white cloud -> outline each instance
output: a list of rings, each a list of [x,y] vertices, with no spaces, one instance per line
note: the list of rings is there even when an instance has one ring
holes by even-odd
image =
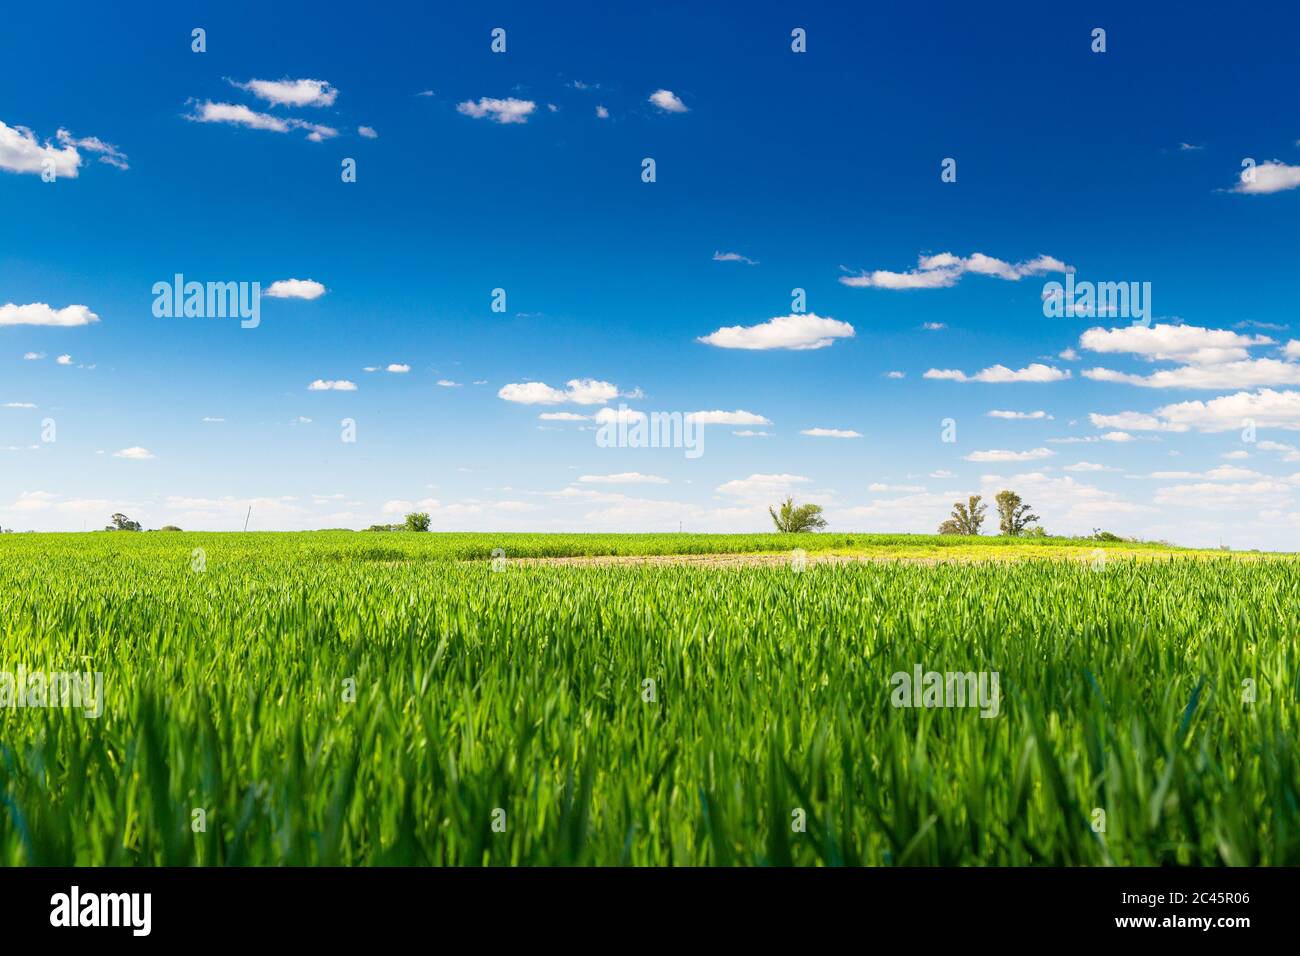
[[[274,105],[297,107],[311,106],[316,107],[333,106],[339,92],[326,81],[313,79],[294,79],[284,78],[277,81],[252,79],[245,83],[229,80],[230,84]]]
[[[499,124],[524,124],[536,108],[536,102],[510,97],[501,99],[482,97],[477,102],[467,101],[458,104],[457,111],[472,118],[488,118]]]
[[[1032,363],[1025,368],[1014,370],[1000,364],[986,368],[972,376],[968,376],[960,370],[946,369],[929,369],[924,374],[924,378],[965,382],[972,381],[990,383],[1000,383],[1023,382],[1042,383],[1060,381],[1071,377],[1070,371],[1038,363]]]
[[[1288,506],[1293,500],[1293,489],[1286,484],[1271,480],[1249,482],[1223,483],[1204,482],[1166,487],[1156,490],[1153,500],[1157,504],[1192,510],[1209,511],[1270,508]]]
[[[885,373],[885,377],[892,379],[901,379],[905,378],[905,373],[897,370],[892,370]]]
[[[378,132],[371,127],[362,125],[358,127],[358,132],[362,137],[370,139],[378,139]]]
[[[800,434],[813,437],[824,437],[846,439],[863,437],[859,432],[851,430],[834,429],[830,428],[815,427],[813,428],[802,430]]]
[[[498,391],[498,397],[507,401],[524,404],[559,404],[563,403],[586,404],[602,404],[619,397],[618,387],[611,383],[593,379],[572,379],[567,382],[567,389],[560,390],[540,382],[512,383],[504,386]]]
[[[1028,412],[1004,410],[992,410],[987,413],[988,417],[1010,420],[1052,420],[1054,417],[1041,410]]]
[[[404,374],[409,372],[411,368],[410,364],[392,363],[386,367],[386,371],[390,373],[400,374]]]
[[[1125,430],[1183,432],[1188,431],[1188,425],[1163,421],[1152,415],[1129,411],[1108,415],[1089,413],[1089,419],[1096,428],[1108,428]]]
[[[309,390],[316,391],[325,391],[329,390],[342,391],[356,391],[357,387],[353,382],[346,380],[330,380],[316,379],[308,386]]]
[[[1161,471],[1153,472],[1144,476],[1129,476],[1157,480],[1184,480],[1201,479],[1215,481],[1233,481],[1265,478],[1266,476],[1256,471],[1229,465],[1225,465],[1203,472],[1179,471]]]
[[[46,168],[52,169],[56,178],[76,178],[82,161],[76,147],[65,143],[62,149],[56,148],[47,141],[43,144],[38,142],[32,130],[22,126],[10,127],[0,120],[0,169],[17,173],[42,174]]]
[[[610,115],[608,109],[602,105],[598,105],[595,109],[595,114],[598,118],[605,119],[609,118]]]
[[[1134,385],[1139,387],[1152,388],[1218,389],[1300,384],[1300,365],[1273,359],[1250,359],[1202,366],[1190,365],[1154,372],[1148,375],[1130,374],[1104,368],[1082,370],[1083,377],[1096,381]]]
[[[703,425],[730,425],[734,426],[755,425],[772,425],[771,421],[763,416],[743,410],[728,411],[718,410],[700,411],[688,413],[684,418]]]
[[[763,431],[759,431],[748,429],[744,429],[742,430],[734,431],[732,434],[738,437],[769,437],[770,433]]]
[[[33,351],[28,351],[23,356],[24,361],[35,361],[45,359],[45,354]]]
[[[779,495],[792,492],[792,486],[808,483],[810,479],[806,477],[792,474],[767,474],[755,473],[744,479],[737,479],[723,483],[716,488],[716,492],[733,497],[749,499],[774,499]]]
[[[1078,352],[1072,348],[1066,348],[1059,353],[1058,356],[1061,360],[1068,361],[1076,361],[1079,357]]]
[[[590,419],[599,424],[623,424],[632,425],[649,419],[644,412],[624,407],[617,409],[607,407],[599,409]]]
[[[152,452],[145,448],[137,446],[122,449],[113,453],[113,457],[135,460],[150,460],[156,457]]]
[[[683,113],[689,110],[681,99],[672,92],[665,89],[658,89],[648,97],[648,101],[664,112],[677,113]]]
[[[1116,471],[1120,469],[1086,461],[1085,461],[1081,461],[1069,466],[1063,466],[1062,470],[1072,472],[1097,472]]]
[[[1157,409],[1154,414],[1167,421],[1191,427],[1200,431],[1215,432],[1242,429],[1248,421],[1261,428],[1274,427],[1290,430],[1300,430],[1300,391],[1277,391],[1265,388],[1253,393],[1244,391],[1204,401],[1198,400],[1167,405]]]
[[[310,300],[318,298],[326,292],[325,285],[310,279],[304,280],[296,279],[276,280],[267,288],[262,291],[262,295],[273,298],[292,298]]]
[[[7,403],[3,403],[0,407],[18,409],[34,409],[38,407],[33,403],[13,402],[9,402]]]
[[[438,379],[435,383],[438,387],[449,388],[457,388],[462,387],[462,384],[448,379]]]
[[[76,138],[65,129],[59,129],[56,134],[59,143],[66,148],[82,149],[99,154],[99,161],[122,170],[129,169],[126,156],[119,148],[112,144],[104,142],[96,137],[88,137]]]
[[[1109,329],[1094,327],[1081,334],[1079,343],[1082,348],[1095,352],[1132,354],[1151,360],[1177,361],[1195,365],[1202,365],[1241,361],[1249,357],[1248,348],[1256,346],[1274,344],[1273,340],[1264,335],[1244,335],[1224,329],[1215,329],[1186,325],[1157,324],[1152,326],[1132,325]]]
[[[581,414],[569,412],[547,412],[539,414],[538,419],[545,421],[586,421],[590,417]]]
[[[667,484],[668,480],[660,476],[643,474],[636,472],[621,473],[605,475],[583,475],[578,478],[579,483],[596,484]]]
[[[187,118],[197,122],[214,123],[229,123],[255,129],[286,133],[292,128],[288,121],[269,114],[259,113],[242,104],[215,103],[210,100],[196,105],[195,112],[190,114]]]
[[[868,287],[897,290],[943,288],[954,286],[964,274],[971,273],[995,277],[1010,281],[1017,281],[1025,277],[1057,272],[1073,271],[1064,262],[1051,256],[1041,255],[1027,261],[1014,264],[979,253],[964,258],[947,252],[934,255],[918,257],[918,268],[904,272],[880,270],[843,276],[838,280],[844,285],[857,288]]]
[[[266,113],[257,112],[242,104],[218,103],[206,101],[195,105],[194,111],[184,117],[194,122],[211,123],[225,123],[258,130],[287,133],[293,130],[308,130],[307,139],[318,142],[337,136],[337,129],[293,118],[282,118]]]
[[[991,450],[977,451],[965,456],[965,460],[975,462],[1002,462],[1025,461],[1047,458],[1056,454],[1048,448],[1038,448],[1032,450],[1020,452],[1005,450]]]
[[[810,313],[796,313],[771,319],[758,325],[723,327],[708,335],[698,338],[700,342],[723,348],[755,350],[785,349],[794,350],[812,350],[830,346],[835,339],[854,337],[854,328],[848,323]]]
[[[931,331],[937,331],[946,329],[947,327],[946,323],[936,322],[924,322],[921,327],[922,330]]]
[[[733,252],[727,252],[715,251],[711,259],[716,262],[742,262],[748,265],[756,265],[760,263],[747,256]]]
[[[61,354],[56,359],[56,364],[67,366],[72,364],[72,358],[70,354]]]
[[[37,302],[24,305],[8,303],[0,307],[0,326],[31,325],[35,326],[68,327],[82,326],[98,322],[100,318],[85,305],[69,305],[61,309],[55,309],[45,303]],[[30,357],[37,353],[28,353]]]
[[[1288,190],[1300,187],[1300,166],[1289,165],[1279,160],[1274,160],[1257,164],[1253,169],[1243,169],[1238,183],[1229,191],[1246,194],[1265,194]],[[1253,182],[1247,182],[1247,175],[1253,173]]]

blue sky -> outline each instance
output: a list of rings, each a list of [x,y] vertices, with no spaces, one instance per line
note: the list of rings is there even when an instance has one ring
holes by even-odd
[[[367,527],[418,505],[441,530],[764,530],[767,504],[787,492],[824,504],[832,530],[934,530],[959,496],[1017,488],[1055,533],[1108,530],[1187,543],[1289,549],[1300,525],[1300,343],[1290,347],[1300,187],[1300,119],[1277,105],[1297,81],[1294,12],[1245,17],[1103,5],[1068,11],[934,6],[865,13],[846,5],[752,4],[718,13],[676,3],[624,10],[526,4],[434,13],[415,3],[331,14],[305,3],[113,10],[73,8],[15,7],[0,41],[0,525],[25,530],[100,528],[112,512],[196,529],[262,528]],[[187,280],[262,284],[260,326],[248,330],[231,318],[155,317],[153,287],[180,272]],[[623,403],[637,412],[712,412],[698,459],[673,448],[599,448],[596,423]],[[1081,281],[1150,283],[1151,316],[1044,316],[1043,293],[1068,268]],[[806,30],[806,53],[791,51],[793,29]],[[792,289],[806,290],[806,314],[792,310]],[[193,28],[206,30],[206,52],[191,50]],[[493,29],[506,30],[506,52],[491,51]],[[941,180],[943,159],[956,160],[956,182]],[[655,159],[655,182],[641,181],[644,158]],[[343,160],[355,160],[356,182],[342,182]]]

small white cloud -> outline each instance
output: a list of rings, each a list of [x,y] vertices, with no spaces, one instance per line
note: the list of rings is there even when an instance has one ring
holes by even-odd
[[[440,387],[447,388],[457,388],[462,387],[460,383],[447,379],[438,379],[435,384]]]
[[[457,111],[472,118],[487,118],[499,124],[524,124],[536,108],[536,102],[517,99],[512,97],[501,99],[482,97],[477,102],[467,101],[458,104]]]
[[[378,139],[378,132],[372,127],[363,125],[358,127],[358,132],[362,137],[370,139]]]
[[[946,369],[929,369],[924,374],[923,378],[966,382],[1003,383],[1020,382],[1043,383],[1059,381],[1070,378],[1071,374],[1069,370],[1064,370],[1038,363],[1033,363],[1016,371],[1000,364],[986,368],[972,376],[968,376],[960,370]]]
[[[7,403],[3,403],[0,407],[18,409],[34,409],[38,407],[33,403],[13,402],[9,402]]]
[[[320,283],[314,280],[287,279],[275,281],[267,288],[262,291],[262,295],[273,298],[290,298],[312,300],[318,298],[326,292],[326,288]]]
[[[715,251],[711,259],[716,262],[742,262],[748,265],[756,265],[760,263],[747,256],[734,252],[727,252]]]
[[[605,475],[583,475],[578,478],[579,483],[598,484],[667,484],[668,480],[660,476],[644,474],[636,472],[621,473]]]
[[[330,380],[316,379],[308,387],[309,390],[316,391],[326,391],[330,390],[339,391],[356,391],[357,387],[353,382],[346,380]]]
[[[800,434],[813,437],[824,437],[842,439],[860,438],[863,437],[859,432],[851,430],[816,427],[808,429],[801,430]]]
[[[943,330],[947,328],[946,323],[934,322],[926,322],[921,326],[922,330],[933,331]]]
[[[411,368],[410,364],[392,363],[387,366],[385,370],[390,373],[399,374],[404,374],[409,372]]]
[[[333,105],[339,92],[325,80],[284,78],[277,81],[252,79],[245,83],[229,80],[230,84],[274,105],[296,107],[325,107]]]
[[[568,382],[566,390],[557,389],[540,382],[513,383],[503,386],[498,392],[498,397],[507,401],[524,404],[603,404],[620,396],[618,388],[611,383],[593,379],[573,379]]]
[[[24,354],[23,359],[26,361],[35,361],[45,359],[45,354],[33,351],[29,351]]]
[[[69,305],[61,309],[55,309],[45,303],[37,302],[24,305],[8,303],[0,307],[0,326],[27,325],[57,327],[71,327],[82,326],[98,322],[100,318],[85,305]]]
[[[878,270],[842,276],[839,280],[844,285],[857,288],[870,287],[895,290],[946,288],[954,285],[967,273],[991,276],[1010,281],[1018,281],[1025,277],[1072,270],[1056,257],[1041,255],[1022,263],[1012,263],[979,253],[964,258],[946,252],[928,256],[923,255],[918,258],[918,268],[904,272]]]
[[[548,421],[586,421],[590,417],[581,414],[569,412],[545,412],[538,415],[539,420]]]
[[[72,358],[70,354],[61,354],[56,359],[57,364],[67,366],[72,364]]]
[[[595,115],[601,119],[607,119],[610,115],[608,109],[602,105],[598,105],[595,109]]]
[[[1032,450],[1020,452],[1005,450],[993,450],[977,451],[965,456],[965,460],[975,462],[1014,462],[1041,459],[1053,456],[1055,453],[1045,448],[1038,448]]]
[[[758,325],[723,327],[697,340],[721,348],[753,350],[787,349],[792,350],[810,350],[828,347],[837,339],[854,337],[855,331],[849,323],[810,313],[796,313],[771,319]]]
[[[987,413],[988,417],[1010,420],[1052,420],[1053,416],[1049,415],[1044,411],[1039,410],[1027,412],[1020,411],[1000,410],[992,410]]]
[[[122,458],[132,460],[149,460],[155,458],[155,455],[147,449],[139,446],[134,446],[128,448],[122,449],[113,453],[113,457]]]
[[[728,411],[718,410],[700,411],[688,413],[685,418],[701,425],[729,425],[734,426],[757,425],[761,426],[772,425],[771,421],[761,415],[743,410]]]
[[[681,99],[672,92],[665,89],[658,89],[649,96],[648,101],[664,112],[675,113],[683,113],[689,110]]]
[[[204,423],[224,423],[226,418],[222,417],[204,417],[200,420]]]
[[[892,370],[885,373],[885,377],[892,379],[902,379],[906,377],[904,371]]]

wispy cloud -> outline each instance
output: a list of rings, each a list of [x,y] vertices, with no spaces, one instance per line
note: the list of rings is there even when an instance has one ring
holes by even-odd
[[[964,258],[946,252],[918,258],[918,268],[904,272],[881,270],[841,276],[839,282],[850,287],[869,287],[898,290],[944,288],[953,286],[967,273],[991,276],[1010,281],[1017,281],[1025,277],[1073,270],[1056,257],[1040,255],[1030,260],[1015,264],[979,253]]]
[[[1010,383],[1016,382],[1035,383],[1044,383],[1060,381],[1071,377],[1070,371],[1038,363],[1032,363],[1024,368],[1015,370],[1000,364],[986,368],[971,376],[959,370],[933,368],[926,371],[923,377],[928,379],[949,380],[961,382]]]
[[[716,262],[741,262],[748,265],[755,265],[759,264],[757,261],[747,256],[734,252],[727,252],[715,251],[711,259]]]

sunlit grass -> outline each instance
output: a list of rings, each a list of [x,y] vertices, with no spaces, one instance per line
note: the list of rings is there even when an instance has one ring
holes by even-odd
[[[817,535],[796,543],[772,536],[625,536],[124,533],[0,538],[0,670],[102,670],[107,703],[99,720],[65,709],[0,710],[0,864],[814,864],[1300,864],[1296,706],[1300,568],[1291,558],[1248,561],[1124,556],[1124,543],[1094,566],[1091,542],[1019,543],[1020,550],[1081,560],[969,561],[729,568],[537,565],[511,561],[528,555],[777,552],[785,547],[961,551],[944,539]],[[937,671],[998,671],[1001,714],[986,720],[970,709],[897,709],[890,705],[889,675],[919,665]],[[791,830],[793,811],[806,812],[806,832]],[[488,562],[496,547],[508,555],[501,571]],[[206,811],[206,831],[192,829],[197,808]]]

